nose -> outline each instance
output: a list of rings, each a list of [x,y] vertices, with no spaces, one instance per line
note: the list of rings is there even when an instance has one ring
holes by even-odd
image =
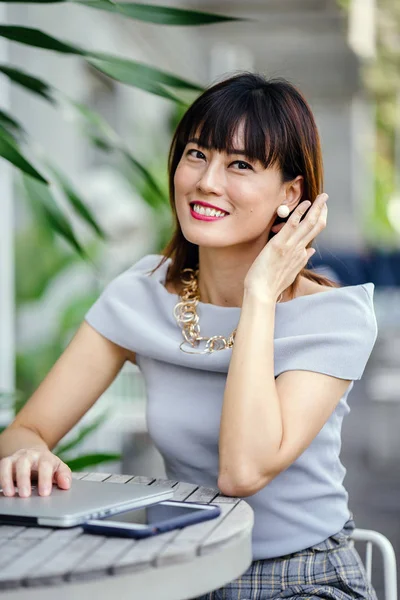
[[[204,193],[205,195],[209,194],[222,195],[223,193],[223,186],[224,176],[222,172],[223,167],[214,163],[210,163],[209,165],[205,166],[197,183],[197,190]]]

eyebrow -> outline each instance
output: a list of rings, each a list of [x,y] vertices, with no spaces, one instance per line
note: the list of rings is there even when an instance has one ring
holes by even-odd
[[[242,155],[247,157],[248,156],[245,150],[243,149],[236,149],[232,148],[234,149],[227,149],[226,152],[228,154]],[[200,141],[199,138],[191,138],[186,142],[189,143],[195,143],[206,149],[209,149],[209,146],[204,144],[200,145]]]

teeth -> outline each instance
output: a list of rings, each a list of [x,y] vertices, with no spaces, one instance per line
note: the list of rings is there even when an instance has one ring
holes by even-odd
[[[225,212],[214,209],[207,208],[201,205],[195,204],[192,207],[194,211],[195,212],[202,215],[215,217],[221,217],[225,216]]]

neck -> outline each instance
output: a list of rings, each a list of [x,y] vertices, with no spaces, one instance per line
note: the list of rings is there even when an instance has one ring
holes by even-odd
[[[240,257],[232,249],[222,248],[220,249],[199,247],[199,274],[198,287],[201,301],[203,302],[225,307],[241,307],[243,302],[244,286],[244,281],[247,273],[260,251],[254,251],[254,247],[248,252],[240,250]]]

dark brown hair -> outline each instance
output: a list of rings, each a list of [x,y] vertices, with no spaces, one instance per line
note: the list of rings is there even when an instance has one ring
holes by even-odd
[[[259,160],[266,168],[275,165],[281,170],[283,182],[291,181],[301,174],[304,178],[302,199],[313,202],[323,188],[323,163],[319,135],[311,109],[301,93],[288,81],[280,78],[268,80],[260,73],[242,72],[217,83],[205,90],[188,109],[178,124],[171,143],[168,160],[170,202],[175,222],[175,229],[172,238],[162,252],[163,258],[152,273],[170,257],[172,260],[166,280],[179,287],[181,270],[189,267],[195,269],[198,265],[198,246],[186,240],[183,234],[176,214],[175,203],[174,175],[188,140],[197,133],[199,145],[221,151],[229,151],[233,146],[233,138],[239,122],[244,121],[244,145],[247,156],[253,160]],[[300,276],[323,285],[336,287],[340,285],[323,276],[303,268],[288,289],[290,299],[294,297]],[[275,224],[286,220],[277,216]],[[277,234],[271,231],[269,239]]]

